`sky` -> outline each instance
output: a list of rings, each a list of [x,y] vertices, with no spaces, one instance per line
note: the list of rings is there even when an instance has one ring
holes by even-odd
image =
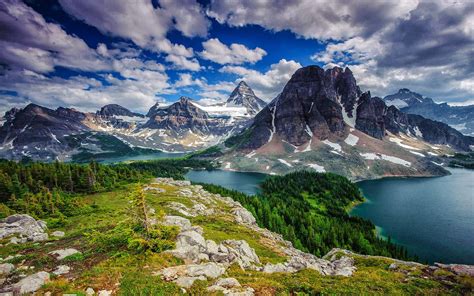
[[[185,0],[0,0],[0,112],[33,103],[52,108],[60,106],[71,107],[86,111],[94,111],[106,104],[117,103],[134,111],[145,112],[156,102],[172,102],[185,95],[206,104],[225,100],[240,80],[245,80],[260,98],[268,102],[278,95],[296,70],[303,66],[318,65],[324,68],[349,67],[353,72],[362,91],[370,90],[373,96],[384,96],[395,92],[402,88],[408,88],[437,101],[458,105],[474,104],[474,1],[467,0],[433,1],[401,0],[291,0],[240,0],[209,0],[205,1]]]

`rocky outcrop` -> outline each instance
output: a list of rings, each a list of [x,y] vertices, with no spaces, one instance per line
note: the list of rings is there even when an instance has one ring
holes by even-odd
[[[104,117],[120,116],[135,117],[146,117],[142,114],[133,112],[128,109],[117,104],[110,104],[103,106],[98,112],[97,110],[97,115]]]
[[[253,91],[244,81],[240,81],[238,85],[233,91],[230,95],[226,102],[226,106],[231,107],[245,107],[249,115],[254,115],[261,111],[266,105],[266,102],[257,97]]]
[[[45,222],[40,220],[36,220],[30,216],[25,214],[16,214],[8,217],[4,219],[0,220],[0,239],[12,237],[11,242],[16,243],[23,243],[29,241],[44,241],[48,239],[48,235],[45,231],[47,227]]]
[[[253,270],[266,273],[281,272],[293,273],[305,269],[314,269],[325,275],[350,276],[356,270],[353,259],[346,256],[336,258],[322,259],[310,254],[295,249],[290,242],[286,241],[279,235],[259,227],[251,213],[229,197],[225,197],[207,192],[200,186],[187,185],[183,187],[182,182],[164,178],[157,178],[154,186],[161,184],[179,186],[178,193],[183,197],[195,204],[200,204],[211,210],[220,217],[225,217],[230,214],[232,220],[254,232],[256,236],[261,237],[277,248],[287,256],[288,260],[284,263],[262,265],[259,256],[246,240],[227,239],[217,243],[213,240],[204,238],[205,233],[201,227],[193,226],[187,218],[176,216],[165,216],[161,224],[179,226],[181,230],[176,239],[176,248],[167,252],[183,260],[187,264],[163,269],[158,273],[165,281],[172,281],[184,288],[190,288],[196,280],[202,280],[221,277],[230,265],[236,264],[245,270]],[[243,287],[234,279],[220,279],[207,289],[211,291],[222,291],[225,295],[233,293],[245,293],[241,295],[252,295],[253,291]],[[230,209],[226,212],[219,212],[223,204]],[[193,208],[189,206],[185,209]],[[175,204],[178,202],[169,202]]]
[[[61,249],[53,251],[52,250],[49,254],[53,255],[57,260],[62,260],[67,257],[76,254],[80,254],[81,252],[73,248],[68,248],[66,249]]]
[[[21,295],[34,292],[41,288],[50,278],[50,274],[46,272],[42,271],[37,273],[36,273],[26,277],[22,279],[17,283],[12,286],[12,292]]]

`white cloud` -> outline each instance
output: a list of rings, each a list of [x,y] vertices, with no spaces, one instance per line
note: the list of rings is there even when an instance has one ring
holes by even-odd
[[[193,0],[163,0],[159,2],[160,6],[155,8],[150,0],[121,1],[105,0],[104,1],[86,0],[77,1],[71,0],[59,0],[65,11],[77,18],[95,27],[103,33],[108,35],[117,36],[132,40],[138,46],[157,52],[163,52],[168,54],[166,61],[173,63],[176,68],[196,71],[200,69],[200,65],[196,59],[190,59],[194,54],[192,48],[187,48],[182,45],[171,43],[166,37],[167,32],[174,28],[180,31],[184,36],[191,37],[198,36],[205,37],[210,23],[206,17],[200,4]]]
[[[260,25],[265,28],[276,31],[290,30],[298,35],[308,38],[313,38],[323,40],[335,39],[340,40],[348,39],[357,35],[368,35],[387,24],[405,16],[409,12],[417,6],[418,1],[412,0],[390,1],[371,1],[367,0],[355,1],[336,0],[332,1],[322,0],[276,1],[263,1],[245,0],[241,1],[225,0],[212,0],[207,14],[214,18],[220,23],[226,23],[232,26],[240,27],[250,24]]]
[[[467,20],[474,18],[474,3],[423,2],[407,16],[391,24],[386,25],[377,32],[367,37],[355,37],[344,41],[328,43],[325,50],[312,56],[312,60],[324,63],[326,68],[336,65],[344,67],[349,66],[361,87],[366,90],[371,90],[372,94],[383,97],[388,94],[396,92],[399,88],[408,88],[438,101],[459,102],[472,100],[474,96],[474,70],[473,53],[474,35],[470,34],[465,25]]]
[[[250,49],[245,46],[241,44],[234,43],[229,46],[223,44],[220,40],[216,38],[212,38],[202,43],[204,50],[200,54],[201,57],[219,64],[233,64],[254,63],[262,59],[267,53],[266,51],[258,47],[254,49]]]
[[[266,101],[270,101],[280,93],[295,71],[303,66],[299,63],[292,60],[281,59],[278,63],[271,65],[269,70],[264,73],[255,70],[249,69],[239,66],[225,66],[220,69],[221,72],[235,74],[240,77],[235,81],[245,80],[250,87],[254,90],[257,96]]]
[[[170,54],[166,56],[165,60],[168,62],[173,63],[176,69],[187,70],[194,71],[198,71],[202,68],[201,67],[198,60],[194,58],[195,59],[189,59],[183,56],[176,55],[172,54]]]
[[[39,72],[49,72],[53,70],[55,66],[60,66],[88,71],[103,70],[110,68],[108,62],[104,59],[93,49],[89,48],[83,40],[77,37],[67,34],[59,25],[46,22],[42,16],[21,1],[15,0],[5,0],[0,3],[0,37],[2,50],[0,52],[0,61],[3,61],[11,67],[16,67],[28,69]]]

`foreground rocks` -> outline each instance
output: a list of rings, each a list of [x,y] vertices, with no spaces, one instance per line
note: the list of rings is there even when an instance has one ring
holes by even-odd
[[[46,222],[40,220],[36,220],[30,216],[25,214],[16,214],[8,217],[4,219],[0,220],[0,239],[11,237],[10,243],[24,243],[28,241],[38,242],[40,241],[44,241],[48,239],[48,234],[45,232],[47,228]]]
[[[49,273],[42,271],[28,276],[12,286],[12,292],[18,294],[22,294],[31,293],[36,291],[41,288],[41,286],[45,284],[48,280],[49,282],[50,277]]]

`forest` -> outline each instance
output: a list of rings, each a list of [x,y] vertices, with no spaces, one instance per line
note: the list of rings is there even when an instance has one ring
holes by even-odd
[[[369,255],[379,255],[392,257],[405,260],[413,258],[408,255],[406,249],[376,236],[375,225],[371,222],[362,218],[350,216],[347,211],[354,203],[362,202],[363,198],[357,186],[344,177],[329,173],[319,173],[304,171],[299,171],[282,176],[273,176],[266,179],[261,185],[261,192],[255,196],[251,196],[211,184],[202,184],[207,191],[231,197],[252,212],[260,226],[281,234],[298,248],[321,257],[335,247],[342,248]]]
[[[354,203],[362,202],[363,198],[357,186],[344,177],[329,173],[320,173],[300,171],[283,176],[273,176],[266,179],[261,185],[261,191],[258,195],[252,196],[211,184],[202,184],[208,191],[231,197],[252,212],[260,226],[281,234],[298,248],[321,257],[334,247],[338,247],[369,255],[380,255],[403,259],[413,259],[408,256],[406,250],[388,241],[378,238],[375,233],[375,226],[370,221],[357,217],[350,216],[347,211]],[[111,191],[131,183],[145,182],[153,177],[170,177],[182,180],[189,169],[213,169],[213,164],[207,161],[183,158],[145,161],[111,165],[104,165],[93,161],[87,164],[26,162],[0,161],[0,219],[15,212],[29,214],[38,218],[53,217],[62,218],[93,210],[94,205],[84,204],[81,198],[84,194]]]
[[[109,191],[131,183],[144,182],[153,177],[171,177],[177,179],[183,179],[186,172],[192,168],[212,168],[212,164],[207,161],[183,158],[171,160],[167,159],[110,165],[105,165],[94,162],[86,164],[80,164],[57,162],[52,163],[32,162],[19,162],[0,160],[0,219],[14,212],[26,213],[39,218],[50,216],[72,215],[78,211],[83,211],[88,209],[81,201],[80,195]]]

